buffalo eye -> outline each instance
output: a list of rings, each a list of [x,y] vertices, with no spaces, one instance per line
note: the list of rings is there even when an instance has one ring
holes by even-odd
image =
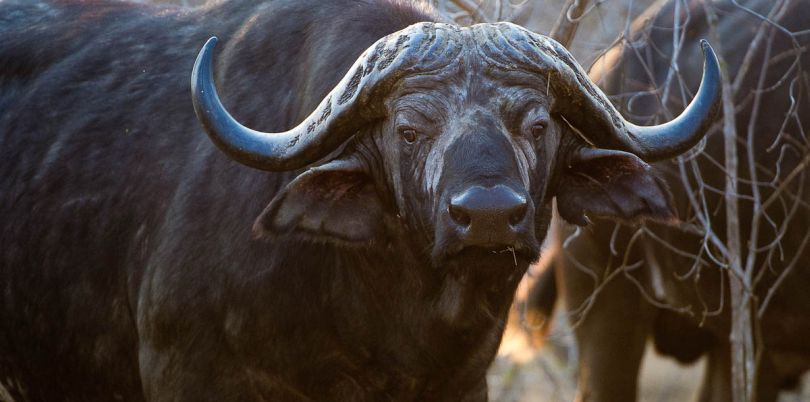
[[[544,136],[549,129],[551,117],[548,109],[544,104],[537,102],[529,102],[522,107],[515,110],[516,114],[515,127],[515,132],[527,138],[530,136],[536,140]]]
[[[548,122],[543,120],[544,121],[538,121],[532,124],[529,129],[530,129],[531,135],[535,138],[540,138],[546,131],[547,125],[548,127]]]
[[[417,134],[416,130],[410,127],[402,127],[399,129],[399,133],[406,143],[411,144],[415,142],[416,140]]]

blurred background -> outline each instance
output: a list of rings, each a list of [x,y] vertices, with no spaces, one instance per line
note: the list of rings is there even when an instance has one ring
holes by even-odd
[[[556,251],[550,246],[543,260],[531,268],[519,289],[499,355],[491,369],[489,377],[490,400],[495,402],[572,401],[576,399],[576,370],[577,352],[565,306],[558,302],[551,325],[547,322],[530,324],[525,315],[528,294],[536,278],[547,268],[548,258]],[[586,69],[629,30],[633,21],[645,19],[644,11],[664,0],[591,0],[582,15],[574,19],[580,26],[568,48]],[[561,14],[567,0],[426,0],[447,17],[463,25],[475,22],[511,21],[540,33],[548,34]],[[680,365],[673,360],[656,355],[652,346],[648,345],[641,371],[639,397],[640,401],[691,401],[696,399],[700,382],[705,369],[705,358],[690,366]],[[810,401],[810,379],[806,375],[797,390],[780,396],[780,402]],[[140,0],[146,2],[153,2],[191,7],[204,6],[207,0]],[[550,327],[550,331],[544,336],[544,331]]]

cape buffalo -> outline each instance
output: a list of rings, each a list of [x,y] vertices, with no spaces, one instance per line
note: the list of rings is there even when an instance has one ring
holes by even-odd
[[[536,259],[549,222],[551,198],[557,197],[568,220],[583,222],[585,213],[631,219],[673,220],[666,193],[645,162],[677,156],[699,142],[717,110],[719,68],[707,44],[705,81],[690,110],[666,125],[641,127],[626,122],[565,49],[552,40],[507,22],[461,27],[445,23],[425,5],[394,0],[232,0],[193,10],[94,0],[6,0],[0,3],[0,264],[0,377],[9,398],[20,400],[279,401],[486,400],[485,370],[495,354],[515,287],[530,262]]]
[[[578,392],[582,401],[635,401],[639,367],[648,338],[653,338],[657,351],[688,363],[706,355],[708,359],[700,401],[731,401],[728,279],[722,255],[697,216],[702,214],[722,244],[726,231],[724,155],[723,136],[719,129],[710,134],[702,152],[679,163],[657,163],[655,167],[673,190],[675,208],[683,221],[678,227],[651,224],[638,228],[600,220],[570,241],[558,275],[568,308],[573,313],[579,355]],[[737,86],[735,102],[740,161],[739,216],[744,255],[753,255],[754,280],[750,284],[754,294],[759,373],[755,387],[758,401],[775,401],[781,389],[790,389],[810,366],[810,253],[808,249],[810,213],[807,194],[810,177],[806,174],[810,144],[807,133],[810,116],[808,76],[810,35],[787,35],[810,29],[810,1],[749,0],[713,2],[718,18],[716,27],[732,84]],[[709,36],[709,25],[702,1],[671,1],[649,10],[636,20],[629,36],[594,63],[590,76],[638,121],[664,120],[669,111],[683,109],[685,97],[698,86],[700,54],[691,49],[700,38]],[[750,56],[746,56],[761,27],[764,36]],[[545,282],[534,299],[548,303],[541,295],[554,288]],[[779,27],[763,24],[760,17],[769,15]],[[764,207],[758,215],[753,208],[757,198]]]

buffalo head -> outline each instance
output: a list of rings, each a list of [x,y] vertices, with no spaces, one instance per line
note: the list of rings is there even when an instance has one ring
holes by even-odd
[[[555,195],[563,218],[584,225],[588,214],[628,219],[645,218],[668,220],[673,218],[666,191],[644,162],[665,159],[684,152],[700,141],[717,109],[719,97],[719,73],[713,51],[704,43],[706,61],[702,87],[690,106],[679,118],[661,126],[641,127],[627,123],[566,50],[555,41],[509,23],[482,24],[464,28],[440,23],[419,23],[381,39],[362,54],[340,82],[302,123],[284,133],[265,133],[246,128],[232,118],[218,99],[212,76],[214,37],[201,49],[191,77],[195,111],[212,140],[234,160],[262,170],[281,171],[309,167],[278,194],[255,223],[257,233],[300,235],[310,239],[359,245],[375,243],[397,232],[408,236],[435,266],[464,254],[479,259],[501,250],[512,250],[523,262],[536,258],[550,218],[550,201]]]

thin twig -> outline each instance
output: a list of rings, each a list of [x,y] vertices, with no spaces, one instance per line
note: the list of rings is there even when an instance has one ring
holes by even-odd
[[[572,41],[578,28],[580,19],[585,13],[590,0],[567,0],[558,18],[550,32],[549,36],[554,39],[565,47],[570,47]]]

